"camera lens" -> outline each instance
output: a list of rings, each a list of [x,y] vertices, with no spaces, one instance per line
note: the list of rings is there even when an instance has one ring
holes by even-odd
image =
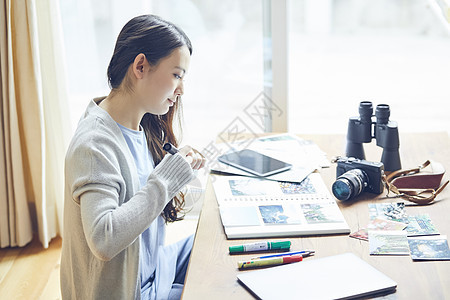
[[[332,191],[335,197],[341,201],[345,201],[350,199],[359,195],[367,185],[368,182],[367,177],[363,171],[359,169],[352,169],[343,174],[337,178],[337,180],[333,183],[332,187]]]

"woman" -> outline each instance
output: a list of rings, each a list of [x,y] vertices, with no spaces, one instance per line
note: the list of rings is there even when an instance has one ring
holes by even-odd
[[[64,230],[61,263],[61,291],[64,299],[180,299],[192,243],[192,237],[164,248],[165,223],[179,220],[184,201],[181,189],[194,178],[194,170],[202,168],[205,162],[200,153],[185,145],[175,155],[163,152],[163,144],[167,142],[178,145],[173,130],[174,117],[180,106],[184,78],[189,66],[192,47],[186,34],[174,25],[153,15],[145,15],[134,18],[127,23],[119,34],[113,55],[108,68],[108,78],[111,89],[109,96],[92,100],[80,121],[66,155],[65,182]]]

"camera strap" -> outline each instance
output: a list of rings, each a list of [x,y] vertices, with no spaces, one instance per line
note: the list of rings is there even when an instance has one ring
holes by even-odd
[[[424,163],[416,168],[411,169],[394,171],[388,175],[383,175],[382,180],[387,190],[387,196],[391,192],[404,199],[421,205],[430,204],[443,189],[448,185],[449,181],[446,181],[444,184],[440,185],[445,171],[444,167],[439,163],[428,160]],[[423,171],[427,166],[429,166],[431,170]]]

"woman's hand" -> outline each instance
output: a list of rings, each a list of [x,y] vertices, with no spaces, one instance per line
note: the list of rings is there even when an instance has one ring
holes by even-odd
[[[183,147],[179,149],[179,153],[183,156],[190,165],[193,170],[197,170],[204,167],[206,160],[204,156],[198,151],[189,146],[183,146]]]

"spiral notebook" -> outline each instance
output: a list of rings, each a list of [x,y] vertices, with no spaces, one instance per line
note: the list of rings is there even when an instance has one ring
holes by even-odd
[[[227,238],[257,238],[330,234],[349,234],[350,230],[336,202],[327,189],[319,173],[312,173],[300,183],[280,182],[248,177],[236,176],[215,176],[213,183],[223,225]]]

